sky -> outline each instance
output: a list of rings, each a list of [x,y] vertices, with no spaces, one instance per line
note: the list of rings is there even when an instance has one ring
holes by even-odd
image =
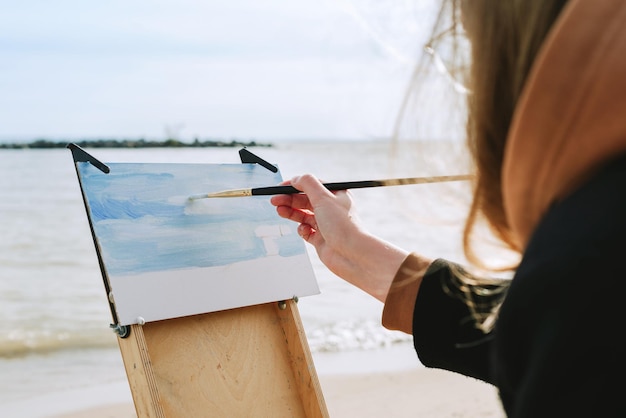
[[[364,139],[389,136],[411,71],[422,48],[432,15],[431,0],[263,0],[113,0],[103,1],[65,0],[0,0],[0,141],[30,140],[36,138],[180,138],[303,139],[326,138]]]

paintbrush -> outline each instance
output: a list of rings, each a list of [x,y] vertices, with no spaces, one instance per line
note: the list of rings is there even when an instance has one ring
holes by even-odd
[[[414,178],[404,178],[377,180],[343,182],[325,183],[323,184],[329,191],[335,191],[362,188],[366,188],[386,186],[393,186],[432,183],[458,181],[471,179],[471,175],[452,175],[450,176],[418,177]],[[208,198],[241,197],[250,196],[263,196],[285,194],[293,194],[302,193],[301,191],[289,185],[274,186],[253,188],[226,190],[217,192],[194,195],[190,196],[188,200],[194,200]]]

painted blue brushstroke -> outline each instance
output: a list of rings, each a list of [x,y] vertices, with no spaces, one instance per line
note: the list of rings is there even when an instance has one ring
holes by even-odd
[[[107,175],[87,163],[78,163],[81,185],[86,197],[90,217],[107,271],[111,275],[128,275],[146,272],[225,265],[268,256],[263,238],[256,235],[255,230],[260,226],[281,226],[291,228],[292,233],[271,238],[278,247],[278,256],[286,257],[305,253],[305,248],[292,223],[278,217],[266,197],[257,197],[188,201],[187,196],[219,190],[274,185],[281,181],[280,174],[271,172],[257,165],[247,164],[135,164],[117,163],[107,164],[111,170]]]
[[[121,200],[105,197],[92,203],[91,208],[93,219],[98,221],[106,219],[136,219],[150,215],[158,217],[174,217],[183,215],[184,212],[182,208],[172,205],[167,205],[157,202],[142,202],[135,199]]]

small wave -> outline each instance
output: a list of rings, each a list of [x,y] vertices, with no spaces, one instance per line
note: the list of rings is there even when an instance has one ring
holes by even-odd
[[[92,329],[80,333],[63,330],[52,331],[48,330],[14,330],[0,337],[0,358],[13,358],[36,354],[44,354],[66,350],[110,348],[117,347],[116,338],[110,330]],[[338,322],[317,327],[306,331],[309,347],[312,352],[335,352],[359,350],[371,350],[383,348],[412,341],[411,336],[397,331],[390,331],[384,328],[377,321],[355,320]]]
[[[312,352],[335,352],[357,350],[371,350],[389,347],[393,345],[404,343],[412,341],[412,337],[406,334],[396,331],[391,331],[382,327],[379,322],[373,321],[344,321],[327,325],[314,329],[307,333],[307,338]]]
[[[0,336],[0,358],[10,358],[21,357],[34,354],[45,354],[62,350],[85,349],[110,348],[116,346],[116,337],[110,332],[102,332],[88,331],[82,334],[59,331],[60,332],[32,331],[12,331],[8,335]]]

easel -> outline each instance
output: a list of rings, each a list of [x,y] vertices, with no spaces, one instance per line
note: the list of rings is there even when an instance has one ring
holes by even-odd
[[[138,417],[329,417],[297,307],[296,300],[292,299],[203,314],[123,326],[118,323],[113,298],[108,297],[115,329]],[[89,162],[103,171],[105,165],[75,145],[69,144],[75,162]],[[239,152],[243,163],[258,163],[269,169],[273,166],[244,149]],[[97,252],[108,296],[110,291],[101,254]],[[90,221],[94,243],[99,247]]]

